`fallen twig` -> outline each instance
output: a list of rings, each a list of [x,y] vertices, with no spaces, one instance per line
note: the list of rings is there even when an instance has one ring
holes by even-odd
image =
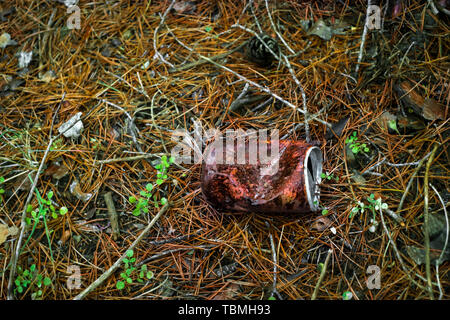
[[[413,173],[411,177],[403,194],[398,207],[397,210],[397,215],[399,215],[401,211],[405,200],[409,190],[415,177],[416,176],[423,165],[425,161],[431,154],[432,153],[428,153],[425,157],[421,159]]]
[[[327,266],[329,262],[331,255],[332,251],[333,250],[329,249],[324,263],[318,280],[315,287],[314,291],[311,297],[311,300],[315,300],[317,296],[320,286],[321,282],[322,282],[325,275],[326,274]]]
[[[446,205],[443,200],[440,194],[434,186],[430,183],[431,188],[432,188],[438,197],[443,207],[445,217],[446,221],[446,236],[444,246],[440,255],[439,258],[436,263],[438,265],[443,262],[443,257],[447,249],[449,237],[449,219],[446,207]]]
[[[11,258],[11,265],[8,283],[8,287],[7,300],[14,300],[13,287],[16,270],[17,263],[19,256],[21,248],[22,241],[25,233],[26,222],[27,208],[32,198],[38,181],[51,147],[55,139],[73,127],[78,121],[75,122],[64,131],[60,133],[55,137],[52,136],[53,128],[56,116],[58,112],[65,97],[66,93],[64,92],[60,101],[60,102],[53,115],[50,130],[50,137],[49,142],[43,156],[35,176],[27,198],[22,212],[21,223],[21,229],[20,233],[19,238],[13,251]]]
[[[114,202],[112,198],[112,192],[108,192],[104,194],[104,199],[107,206],[108,212],[108,216],[110,220],[111,224],[113,239],[116,240],[118,239],[120,234],[118,216],[117,212],[115,208]]]
[[[435,264],[436,272],[437,283],[439,290],[440,294],[438,300],[442,300],[443,295],[443,291],[440,283],[439,274],[439,266],[443,261],[443,257],[446,252],[448,244],[449,236],[449,220],[447,212],[446,206],[441,196],[434,186],[430,183],[430,186],[434,191],[438,197],[443,207],[445,217],[446,221],[446,235],[445,242],[440,255]]]
[[[159,52],[157,48],[158,32],[160,28],[163,24],[168,13],[173,7],[176,1],[172,0],[172,2],[164,13],[159,24],[155,29],[154,32],[153,43],[153,47],[155,52],[155,56],[162,62],[168,65],[172,68],[174,68],[174,65],[166,60]]]
[[[265,4],[267,12],[272,28],[278,37],[289,51],[292,53],[290,54],[295,54],[295,51],[288,45],[284,39],[279,33],[276,28],[275,24],[270,13],[269,5],[267,0],[265,0]]]
[[[411,282],[423,290],[427,290],[426,289],[411,277],[410,272],[405,265],[404,262],[396,245],[390,234],[390,232],[386,225],[384,218],[383,211],[380,206],[379,211],[383,228],[388,238],[389,242],[392,246],[393,249],[396,256],[399,261],[402,268]],[[424,279],[418,275],[417,275],[419,278]]]
[[[153,154],[145,154],[134,156],[120,158],[116,158],[101,160],[94,160],[94,163],[103,164],[107,164],[117,162],[123,162],[139,160],[144,159],[159,157],[165,154],[163,153],[157,153]]]
[[[165,211],[169,208],[169,203],[168,203],[162,207],[158,213],[150,222],[147,226],[135,240],[119,259],[106,271],[104,273],[73,299],[74,300],[81,300],[86,297],[89,293],[95,289],[107,279],[121,264],[123,260],[127,257],[126,252],[129,250],[133,250],[148,232]]]
[[[277,259],[275,247],[273,237],[269,230],[269,238],[271,246],[272,255],[273,265],[273,277],[272,292],[271,296],[273,296],[275,294],[281,301],[282,299],[282,298],[280,294],[277,290],[276,287],[277,287],[276,282],[277,284]],[[270,226],[268,222],[267,221],[265,222],[267,227],[270,228]]]
[[[430,299],[434,301],[434,296],[433,294],[431,277],[430,258],[430,250],[429,227],[429,213],[428,209],[429,199],[429,172],[431,164],[434,158],[434,156],[439,146],[438,144],[435,144],[431,154],[427,162],[424,180],[424,230],[426,262],[427,287]]]
[[[368,27],[369,17],[371,5],[371,0],[369,0],[367,1],[367,5],[366,16],[364,26],[362,37],[359,51],[357,63],[355,70],[355,74],[357,75],[359,71],[359,69],[362,59],[364,50],[365,42],[367,37]]]

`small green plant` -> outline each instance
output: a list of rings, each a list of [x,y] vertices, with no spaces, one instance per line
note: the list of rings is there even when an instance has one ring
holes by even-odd
[[[145,190],[141,190],[140,193],[141,197],[137,198],[133,196],[129,196],[129,202],[136,205],[136,207],[132,212],[133,215],[138,216],[143,212],[146,213],[149,211],[148,206],[152,196],[153,185],[149,183],[148,185],[147,183]]]
[[[362,201],[358,201],[356,206],[352,208],[351,213],[350,211],[349,217],[350,219],[354,217],[356,214],[361,213],[361,214],[364,213],[366,207],[364,203]]]
[[[4,195],[5,191],[1,186],[1,184],[3,184],[5,180],[5,179],[2,175],[0,178],[0,203],[2,203],[3,197],[3,193]]]
[[[324,173],[321,173],[321,178],[323,179],[330,180],[332,179],[336,181],[337,182],[339,181],[339,177],[338,176],[334,176],[334,175],[328,172]]]
[[[370,194],[370,195],[367,199],[368,205],[361,201],[358,201],[356,206],[352,208],[352,209],[349,216],[350,219],[357,214],[359,213],[363,214],[366,209],[370,211],[372,214],[371,222],[372,224],[370,228],[369,227],[369,231],[374,232],[378,224],[376,217],[378,211],[381,210],[387,210],[388,208],[388,204],[383,202],[381,198],[379,198],[375,199],[375,195],[374,194]]]
[[[319,203],[316,199],[314,202],[313,202],[315,206],[320,206],[318,207],[323,210],[321,212],[323,216],[327,215],[329,212],[330,211],[321,205]]]
[[[390,128],[394,131],[400,134],[400,133],[397,126],[397,121],[395,120],[389,120],[388,123],[389,128]]]
[[[130,196],[129,198],[129,202],[136,205],[135,209],[133,209],[132,213],[134,216],[138,216],[142,213],[148,213],[150,203],[152,203],[154,207],[158,208],[160,205],[164,206],[167,202],[167,198],[163,197],[158,201],[158,195],[155,193],[153,193],[154,189],[164,183],[167,178],[167,171],[170,166],[174,161],[174,157],[167,158],[167,156],[161,156],[161,162],[154,167],[157,169],[157,175],[156,186],[150,183],[146,184],[145,190],[140,191],[140,197]]]
[[[37,224],[41,218],[46,218],[49,212],[54,219],[55,219],[61,216],[65,215],[68,211],[67,207],[62,207],[57,211],[52,203],[53,192],[49,191],[47,194],[47,199],[42,198],[37,191],[37,196],[39,204],[39,209],[35,210],[30,204],[27,208],[27,213],[31,214],[32,219],[28,217],[26,219],[27,224],[31,225],[32,220]]]
[[[343,292],[342,296],[343,300],[351,300],[353,296],[351,292],[350,291],[347,291]]]
[[[139,283],[143,283],[145,280],[149,280],[153,278],[153,272],[149,270],[147,270],[147,265],[143,264],[145,265],[142,265],[137,280]]]
[[[57,211],[52,203],[53,192],[51,191],[47,193],[47,199],[42,198],[38,190],[35,189],[36,194],[39,205],[39,209],[33,209],[33,207],[30,203],[27,207],[26,212],[32,216],[30,217],[26,217],[25,220],[28,225],[33,224],[32,230],[24,246],[22,247],[26,247],[26,245],[31,238],[37,226],[42,219],[45,227],[46,235],[49,244],[50,254],[53,260],[51,247],[50,234],[47,224],[47,219],[49,212],[54,219],[59,218],[59,215],[63,216],[68,212],[67,208],[63,206]]]
[[[120,277],[124,280],[117,281],[116,286],[117,289],[122,290],[125,288],[126,284],[133,284],[133,277],[136,277],[135,272],[137,269],[135,265],[136,260],[133,256],[134,254],[133,250],[127,250],[126,254],[127,258],[123,259],[124,264],[125,268],[124,272],[120,273]],[[153,272],[148,270],[146,265],[142,265],[136,279],[137,282],[142,283],[146,280],[149,280],[153,278]]]
[[[347,143],[354,154],[357,154],[362,151],[366,153],[370,151],[366,144],[365,143],[361,143],[356,140],[358,140],[357,133],[355,130],[345,141],[346,145]]]
[[[61,138],[59,138],[55,140],[54,141],[51,146],[50,149],[51,151],[55,150],[59,150],[63,148],[64,144],[64,140]]]
[[[170,157],[168,160],[166,155],[165,157],[165,155],[161,157],[161,162],[157,165],[154,167],[158,170],[157,175],[156,185],[161,185],[167,178],[167,171],[170,166],[174,161],[174,157]]]
[[[33,300],[37,300],[41,298],[43,292],[42,291],[43,286],[51,286],[52,283],[50,277],[44,277],[36,271],[36,264],[32,264],[29,269],[23,270],[19,265],[17,268],[17,276],[15,282],[16,287],[14,291],[15,295],[17,293],[22,294],[28,287],[33,288],[30,290],[34,291],[31,296]]]

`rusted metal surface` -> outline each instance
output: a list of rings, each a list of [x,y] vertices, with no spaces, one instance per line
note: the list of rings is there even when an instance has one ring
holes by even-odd
[[[245,147],[245,164],[236,164],[236,151],[231,159],[234,164],[223,164],[224,161],[218,161],[219,152],[213,148],[206,156],[203,162],[202,173],[202,190],[205,197],[212,206],[219,210],[270,213],[300,213],[318,210],[320,177],[322,169],[322,155],[319,148],[301,141],[285,141],[281,140],[278,145],[279,156],[268,164],[261,163],[260,159],[254,164],[249,164],[250,153],[248,147],[248,142],[232,144],[232,147],[223,147],[223,160],[228,153]],[[276,163],[279,169],[265,175],[260,174]],[[268,151],[272,152],[272,144],[267,141],[266,146]]]

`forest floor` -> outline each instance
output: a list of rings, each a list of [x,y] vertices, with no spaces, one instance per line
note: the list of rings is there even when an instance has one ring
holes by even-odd
[[[450,299],[448,203],[449,198],[448,109],[450,102],[449,17],[438,1],[383,1],[369,13],[366,1],[82,1],[77,5],[56,1],[13,0],[0,2],[0,299],[293,299]],[[319,212],[299,214],[234,214],[209,205],[201,191],[201,163],[172,163],[170,157],[181,131],[192,135],[210,129],[228,130],[277,129],[284,140],[308,140],[321,148],[324,158]],[[247,60],[244,53],[234,49],[262,32],[276,39],[281,51],[271,65],[263,67]],[[60,128],[72,118],[78,120],[64,133]]]

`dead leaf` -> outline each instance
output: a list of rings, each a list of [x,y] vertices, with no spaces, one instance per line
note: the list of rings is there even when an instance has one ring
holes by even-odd
[[[16,12],[16,11],[15,7],[10,7],[0,12],[0,22],[4,22],[8,21],[7,16],[12,14]]]
[[[60,240],[62,244],[63,244],[69,239],[71,235],[71,231],[69,230],[65,230],[65,231],[62,236]]]
[[[195,12],[196,8],[196,6],[194,2],[190,1],[179,1],[174,4],[173,9],[178,14],[191,14]]]
[[[336,123],[333,123],[331,128],[327,128],[326,136],[325,136],[327,140],[334,138],[335,136],[340,137],[342,133],[342,132],[346,125],[349,119],[349,117],[345,117],[341,119]]]
[[[238,292],[239,288],[239,285],[235,283],[230,283],[226,289],[215,296],[212,300],[230,300],[234,298]]]
[[[423,105],[422,114],[425,119],[434,121],[439,119],[441,120],[445,120],[445,113],[446,109],[444,105],[432,99],[428,98],[426,98]]]
[[[86,193],[82,192],[81,188],[77,180],[75,180],[69,187],[71,194],[78,198],[80,200],[84,202],[86,202],[92,197],[92,193]]]
[[[53,178],[58,180],[62,178],[66,175],[68,174],[69,170],[65,165],[59,165],[58,163],[54,163],[47,168],[44,173],[45,176],[51,175]]]
[[[330,40],[333,35],[342,35],[346,33],[346,29],[350,26],[346,22],[336,19],[333,21],[329,21],[327,25],[322,19],[318,19],[311,27],[307,33],[309,35],[315,35],[326,41]]]
[[[366,184],[366,180],[358,171],[353,169],[353,171],[352,169],[353,175],[351,177],[356,184],[364,186]]]
[[[0,224],[0,244],[1,244],[6,241],[6,239],[9,234],[8,227],[6,225],[2,224]]]
[[[28,174],[23,177],[19,177],[15,182],[13,185],[13,189],[16,191],[22,191],[20,190],[28,191],[30,190],[32,185],[32,181],[34,180],[35,174],[36,173],[32,173],[31,173],[29,178],[28,175]],[[30,179],[31,176],[31,181]]]
[[[314,222],[311,226],[311,229],[314,230],[321,232],[328,228],[328,227],[332,225],[332,222],[326,217],[322,216],[315,220]]]
[[[8,226],[4,224],[0,224],[0,245],[4,243],[6,240],[8,236],[13,236],[17,234],[18,233],[18,229],[16,226],[8,227]]]
[[[93,208],[92,208],[85,213],[84,212],[84,217],[89,220],[90,219],[92,219],[95,214],[97,210],[95,207]]]
[[[413,259],[416,264],[420,265],[425,264],[426,260],[426,252],[424,249],[416,247],[417,246],[406,246],[406,251],[411,258],[412,259]],[[435,264],[438,260],[440,256],[440,251],[434,250],[430,250],[430,263]],[[441,263],[443,262],[442,260]]]
[[[421,105],[422,106],[424,102],[424,98],[419,94],[414,86],[408,81],[404,81],[399,84],[395,86],[395,88],[401,101],[405,104],[406,107],[412,107],[415,112],[420,113],[421,109]]]
[[[328,26],[325,23],[322,19],[318,19],[314,24],[308,32],[308,35],[315,35],[327,41],[330,40],[333,34],[333,29]]]
[[[399,131],[403,133],[407,133],[412,132],[419,131],[425,128],[426,126],[423,119],[413,114],[407,114],[406,118],[405,116],[399,115],[397,123]]]
[[[397,90],[399,97],[406,107],[412,108],[415,113],[423,117],[428,120],[436,120],[438,119],[445,120],[445,113],[446,109],[444,105],[430,98],[423,98],[416,88],[408,81],[404,81],[395,87],[396,91]]]
[[[56,73],[54,71],[50,70],[44,73],[44,74],[40,76],[40,80],[44,82],[49,83],[55,79],[56,77]]]

